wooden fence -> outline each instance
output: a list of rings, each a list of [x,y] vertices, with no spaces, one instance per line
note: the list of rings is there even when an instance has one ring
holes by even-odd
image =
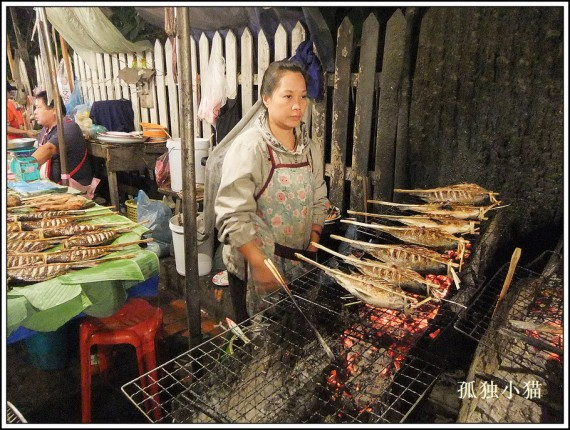
[[[375,15],[371,14],[363,23],[361,41],[354,41],[354,26],[346,17],[338,28],[334,73],[327,73],[325,77],[327,91],[321,100],[312,102],[305,117],[312,139],[321,147],[331,202],[343,211],[347,208],[366,210],[366,198],[380,197],[393,187],[395,169],[401,169],[395,162],[401,79],[403,69],[406,34],[406,18],[398,8],[382,30]],[[169,38],[164,44],[157,40],[153,50],[138,54],[96,54],[98,69],[92,70],[77,54],[73,56],[74,74],[79,81],[83,98],[90,102],[122,98],[132,100],[136,129],[140,129],[139,122],[153,122],[165,126],[173,137],[180,136],[179,93],[172,69],[173,46]],[[286,58],[294,54],[299,44],[306,39],[306,31],[300,22],[288,33],[281,24],[275,33],[273,53],[263,31],[258,34],[256,47],[252,33],[246,28],[239,41],[233,32],[229,31],[224,40],[219,31],[213,36],[212,45],[219,44],[220,52],[224,52],[227,84],[230,94],[240,87],[242,115],[256,102],[262,77],[270,62]],[[200,100],[200,76],[205,74],[211,50],[210,41],[203,33],[199,40],[191,39],[191,67],[197,72],[192,80],[194,116],[194,129],[197,137],[209,137],[213,128],[205,121],[199,121],[196,116]],[[135,60],[139,66],[143,64],[156,70],[152,94],[155,108],[140,108],[135,85],[128,85],[118,78],[119,70],[132,65]],[[40,61],[36,59],[37,78],[41,87],[47,76]],[[254,64],[253,49],[257,50],[257,64]],[[355,57],[359,59],[358,69],[354,63]],[[383,53],[383,58],[378,58],[378,53]],[[378,46],[381,39],[384,47]]]

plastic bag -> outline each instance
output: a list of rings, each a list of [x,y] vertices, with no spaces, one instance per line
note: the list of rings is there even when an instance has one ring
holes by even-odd
[[[151,236],[154,240],[170,244],[172,241],[172,237],[169,225],[170,218],[172,217],[172,210],[165,204],[161,201],[150,199],[143,190],[139,190],[137,197],[137,222],[145,222],[144,226],[153,232]]]
[[[76,106],[74,116],[75,121],[81,129],[85,137],[91,137],[90,129],[93,124],[93,122],[90,116],[90,111],[91,107],[87,104],[84,104]]]
[[[206,121],[214,126],[221,107],[225,105],[227,97],[227,84],[225,74],[225,61],[220,51],[219,47],[215,44],[212,50],[208,66],[205,75],[201,75],[201,91],[202,97],[197,114],[198,118]]]
[[[80,90],[79,81],[75,80],[74,84],[74,88],[72,92],[68,101],[68,102],[64,103],[66,110],[67,113],[71,113],[75,111],[76,107],[82,104],[82,99]]]
[[[156,181],[158,188],[170,188],[171,184],[170,174],[169,159],[169,153],[167,152],[158,157],[156,161],[155,168],[155,173]]]
[[[71,93],[70,83],[67,74],[65,70],[64,62],[63,57],[58,65],[57,78],[56,76],[59,92],[65,105],[69,102],[72,92]]]

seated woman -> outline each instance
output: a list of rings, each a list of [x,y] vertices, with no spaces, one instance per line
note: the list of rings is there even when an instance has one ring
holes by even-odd
[[[6,90],[7,94],[7,136],[8,140],[16,139],[26,137],[34,138],[38,133],[36,130],[30,129],[25,129],[25,120],[23,115],[24,109],[20,108],[18,104],[12,98],[12,93],[18,89],[8,82],[7,83]]]
[[[61,183],[61,165],[57,129],[56,111],[54,107],[54,100],[48,105],[47,93],[43,91],[36,95],[34,112],[36,121],[44,127],[38,136],[38,148],[32,155],[45,173],[45,177],[56,183]],[[76,122],[64,118],[63,133],[66,149],[66,160],[69,177],[83,185],[91,185],[93,177],[92,163],[82,131]],[[62,115],[66,114],[65,107],[61,99]]]

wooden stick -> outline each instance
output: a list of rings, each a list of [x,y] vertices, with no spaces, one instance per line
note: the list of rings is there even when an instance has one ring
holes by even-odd
[[[60,32],[59,36],[62,52],[62,56],[64,60],[65,67],[71,93],[74,89],[74,84],[73,77],[71,71],[71,66],[68,52],[67,47],[67,45],[63,37]]]
[[[328,356],[332,360],[334,360],[334,355],[332,351],[319,332],[298,305],[291,292],[281,275],[277,269],[274,265],[271,259],[267,258],[264,262],[274,276],[279,282],[283,288],[287,293],[291,299],[293,303],[306,320],[315,333],[320,343]]]
[[[492,315],[493,317],[496,312],[500,304],[503,300],[512,281],[513,276],[521,254],[521,249],[517,247],[514,251],[512,255],[507,274],[501,290],[496,304]]]

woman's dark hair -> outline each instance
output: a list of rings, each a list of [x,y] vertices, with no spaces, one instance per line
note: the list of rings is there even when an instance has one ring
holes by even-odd
[[[35,97],[43,100],[44,105],[51,109],[53,109],[54,108],[55,100],[53,100],[48,105],[48,99],[47,92],[45,91],[40,91]],[[59,100],[60,98],[61,112],[64,117],[65,116],[67,112],[63,100],[59,94],[58,93]]]
[[[308,78],[303,66],[299,62],[288,60],[279,60],[271,63],[266,70],[263,78],[260,92],[260,96],[271,96],[277,87],[283,74],[286,72],[296,72],[302,74],[307,84]]]

